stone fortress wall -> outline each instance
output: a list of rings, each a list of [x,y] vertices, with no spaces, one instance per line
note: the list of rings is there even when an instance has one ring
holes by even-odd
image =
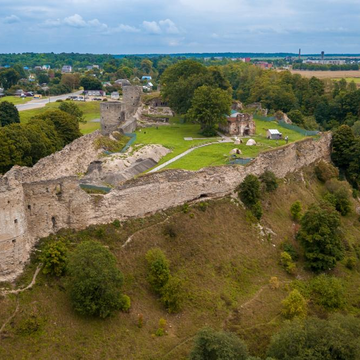
[[[200,198],[212,198],[221,197],[234,191],[248,174],[260,175],[267,170],[273,171],[277,177],[283,178],[289,173],[294,172],[321,159],[330,159],[331,133],[324,133],[320,139],[307,139],[263,153],[246,166],[231,165],[206,168],[199,171],[171,170],[149,174],[130,180],[115,188],[107,195],[89,195],[79,187],[80,182],[75,171],[83,165],[71,161],[71,153],[84,154],[80,147],[87,149],[99,133],[95,133],[78,139],[58,153],[42,160],[32,168],[14,167],[0,179],[0,281],[13,280],[21,271],[33,247],[38,239],[56,232],[62,228],[82,229],[93,224],[109,223],[116,219],[123,220],[135,217],[141,217]],[[98,155],[91,151],[84,162],[87,166]],[[62,167],[62,176],[59,175],[58,167]],[[65,165],[63,159],[69,159]]]

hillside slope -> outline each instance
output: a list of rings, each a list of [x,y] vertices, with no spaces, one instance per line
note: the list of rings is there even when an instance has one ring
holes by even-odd
[[[259,227],[236,199],[228,198],[210,202],[206,205],[194,204],[160,213],[148,218],[129,221],[119,227],[115,224],[96,226],[77,233],[65,231],[40,242],[44,243],[60,237],[70,239],[73,248],[78,242],[88,239],[95,239],[108,246],[118,260],[118,265],[125,277],[124,293],[130,296],[132,305],[130,313],[117,313],[111,318],[104,320],[84,318],[74,313],[65,289],[66,278],[55,279],[40,273],[34,288],[17,296],[11,295],[0,298],[0,327],[11,315],[16,314],[1,332],[0,359],[186,359],[192,344],[193,337],[200,328],[206,326],[233,331],[245,340],[252,354],[263,356],[271,335],[280,329],[285,319],[281,315],[281,302],[288,294],[295,279],[305,283],[315,275],[305,270],[299,244],[293,239],[298,226],[291,221],[289,209],[292,203],[300,199],[305,210],[311,203],[321,200],[325,188],[316,178],[311,167],[281,180],[279,188],[273,193],[263,195],[264,216]],[[150,288],[146,278],[147,274],[145,256],[146,252],[153,247],[160,247],[170,261],[171,272],[183,279],[186,291],[186,298],[182,312],[176,314],[168,314]],[[343,311],[360,315],[360,268],[358,259],[355,268],[351,271],[340,262],[332,273],[341,279],[346,295]],[[353,212],[343,218],[341,230],[346,241],[347,256],[354,256],[354,245],[360,245],[360,220],[354,209],[360,204],[352,199]],[[283,242],[291,243],[301,254],[294,275],[287,274],[279,263]],[[31,282],[37,264],[36,255],[16,286],[24,286]],[[160,337],[154,336],[161,318],[167,319],[167,335]],[[309,314],[327,317],[327,311],[310,301]],[[280,282],[280,288],[275,290],[269,286],[270,277],[277,277]],[[144,317],[144,327],[138,328],[139,313]]]

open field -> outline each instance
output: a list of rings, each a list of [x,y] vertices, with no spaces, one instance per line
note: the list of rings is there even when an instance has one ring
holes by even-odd
[[[86,123],[80,123],[80,129],[83,134],[87,134],[92,132],[100,128],[100,123],[89,122],[92,120],[100,118],[100,102],[78,102],[76,103],[79,107],[84,113],[84,118],[86,121]],[[27,123],[31,118],[35,116],[43,113],[50,109],[55,109],[59,107],[60,103],[58,102],[51,103],[47,104],[42,108],[38,108],[30,110],[25,110],[20,112],[20,118],[22,123]]]
[[[119,269],[123,272],[125,280],[123,290],[131,299],[131,309],[129,313],[118,313],[105,320],[84,317],[74,313],[66,287],[66,278],[54,278],[40,273],[36,284],[31,290],[18,294],[19,309],[12,321],[7,324],[0,343],[0,359],[25,359],[58,360],[77,359],[90,360],[115,359],[138,360],[186,360],[193,344],[193,338],[199,329],[205,326],[232,331],[247,342],[251,354],[265,357],[265,350],[271,336],[283,326],[285,320],[281,315],[281,302],[289,293],[296,279],[306,286],[314,274],[305,270],[299,244],[294,238],[294,224],[288,212],[292,203],[300,199],[305,211],[312,202],[320,199],[326,189],[316,178],[310,167],[299,174],[290,175],[287,181],[280,181],[280,186],[274,193],[264,194],[262,200],[264,214],[261,224],[274,232],[270,235],[262,236],[243,208],[228,198],[209,202],[205,210],[197,204],[190,205],[186,213],[181,207],[165,211],[149,217],[125,222],[119,227],[110,224],[91,227],[80,232],[65,231],[44,241],[51,241],[56,238],[68,239],[71,252],[78,243],[87,239],[95,239],[107,247],[115,255]],[[152,247],[161,247],[169,260],[172,274],[184,280],[186,294],[182,311],[178,314],[168,314],[148,285],[145,254]],[[329,274],[338,276],[345,290],[343,313],[360,314],[360,293],[359,260],[354,270],[346,269],[344,260]],[[342,232],[348,244],[347,256],[353,256],[352,245],[358,243],[360,238],[360,225],[355,211],[342,219]],[[294,275],[287,274],[280,264],[281,244],[285,241],[292,244],[300,256]],[[14,313],[17,304],[16,296],[0,297],[0,325]],[[33,261],[15,286],[29,285],[38,261],[34,253]],[[309,316],[327,317],[327,311],[309,298]],[[156,332],[160,318],[167,320],[167,335],[160,337],[152,335]],[[280,289],[270,289],[269,279],[275,276],[279,279]],[[138,327],[139,313],[143,315],[143,327]],[[132,241],[125,247],[121,247],[133,233]]]
[[[292,75],[293,74],[299,74],[302,76],[309,78],[314,77],[312,76],[322,79],[327,79],[346,78],[360,78],[360,70],[356,71],[357,70],[341,71],[319,71],[297,70],[291,70]]]
[[[168,165],[165,169],[178,168],[189,170],[198,170],[207,166],[226,165],[229,161],[229,152],[233,149],[237,148],[241,150],[243,157],[256,157],[260,152],[286,144],[285,140],[274,141],[266,139],[266,129],[273,128],[278,128],[283,135],[289,137],[289,142],[293,142],[304,138],[304,136],[294,131],[280,127],[276,122],[267,122],[255,119],[257,132],[252,138],[257,142],[257,146],[245,146],[247,139],[244,139],[244,143],[240,145],[235,145],[232,143],[218,143],[197,149],[180,159]],[[187,141],[183,137],[203,138],[200,134],[200,124],[181,124],[178,118],[175,118],[170,126],[164,126],[142,129],[142,131],[137,131],[137,139],[136,144],[160,144],[172,150],[172,152],[159,161],[159,165],[195,146],[206,143],[214,142],[221,138],[206,138]]]
[[[6,96],[1,98],[0,97],[0,102],[7,101],[13,103],[15,105],[24,104],[34,99],[31,97],[23,98],[12,96]]]

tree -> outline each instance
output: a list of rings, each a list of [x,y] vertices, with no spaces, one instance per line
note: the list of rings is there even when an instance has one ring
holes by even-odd
[[[75,102],[71,102],[67,101],[68,102],[62,102],[59,107],[59,110],[63,111],[73,116],[77,119],[78,122],[86,122],[84,119],[84,114],[83,112]]]
[[[170,278],[170,273],[169,262],[164,254],[160,248],[154,248],[149,250],[146,254],[146,258],[148,267],[148,280],[151,286],[155,292],[161,294],[162,288],[166,285]]]
[[[356,136],[360,136],[360,120],[359,120],[357,121],[356,121],[352,127],[353,132]]]
[[[231,97],[227,91],[210,87],[204,85],[195,90],[193,100],[192,98],[191,107],[187,113],[186,118],[191,121],[200,123],[201,125],[202,133],[206,136],[212,136],[216,135],[216,131],[219,123],[227,121],[225,116],[230,114],[230,109],[232,101]]]
[[[295,317],[301,318],[305,318],[307,314],[307,302],[297,289],[296,289],[292,291],[291,292],[286,299],[282,301],[282,307],[283,305],[282,313],[287,319],[291,319]]]
[[[297,320],[287,323],[280,331],[280,332],[272,337],[267,355],[275,359],[288,360],[307,360],[311,359],[322,360],[355,360],[360,358],[360,320],[353,317],[349,316],[334,315],[328,320],[323,320],[316,318],[310,318],[304,321]]]
[[[314,204],[310,206],[308,210],[301,219],[301,228],[297,235],[297,238],[300,242],[304,250],[305,259],[309,267],[315,271],[322,271],[334,268],[337,261],[343,257],[343,249],[338,231],[338,228],[340,224],[340,217],[336,210],[331,206],[324,203],[321,206]]]
[[[60,84],[64,85],[73,90],[76,89],[78,89],[80,85],[80,78],[79,74],[72,74],[68,73],[66,74],[62,74]],[[99,88],[93,90],[97,90],[101,89],[101,85]]]
[[[196,336],[194,342],[194,346],[190,354],[189,360],[246,360],[248,356],[247,347],[235,334],[227,332],[221,331],[218,332],[210,328],[201,329]]]
[[[170,276],[166,284],[162,287],[161,292],[161,303],[165,306],[169,313],[178,313],[181,309],[184,298],[183,283],[181,279],[177,277]]]
[[[243,182],[240,184],[239,189],[239,196],[241,200],[247,207],[251,208],[251,206],[255,205],[260,199],[260,183],[258,179],[255,175],[249,174],[251,175],[247,175]]]
[[[275,191],[278,187],[278,185],[276,177],[274,173],[268,170],[266,170],[259,178],[264,185],[267,192],[271,192]]]
[[[301,202],[297,200],[297,201],[292,204],[290,208],[290,210],[291,216],[294,221],[298,221],[300,220],[302,215],[301,216],[302,207]]]
[[[81,85],[84,89],[85,90],[101,90],[102,88],[102,84],[100,80],[94,77],[90,77],[89,76],[81,78],[80,83],[80,87]]]
[[[292,122],[300,126],[304,126],[304,119],[302,114],[301,111],[297,110],[292,110],[287,114],[289,118],[290,118]]]
[[[60,276],[64,274],[67,262],[67,255],[68,251],[66,246],[63,241],[57,241],[46,245],[42,251],[40,256],[40,260],[43,264],[43,273],[52,275],[56,276]]]
[[[145,74],[149,74],[151,73],[153,64],[151,60],[147,59],[145,59],[141,61],[141,69]]]
[[[74,253],[70,256],[68,268],[69,274],[69,280],[67,284],[74,309],[81,314],[86,315],[97,316],[104,318],[112,314],[115,310],[119,310],[123,306],[123,301],[121,293],[121,287],[123,283],[123,275],[117,267],[115,256],[107,249],[99,243],[94,241],[87,241],[78,245]]]
[[[38,80],[39,84],[40,84],[47,83],[45,84],[49,83],[49,77],[47,73],[42,72],[38,74]]]
[[[350,127],[346,125],[343,125],[337,129],[333,134],[332,143],[332,150],[331,157],[334,163],[338,167],[343,170],[347,170],[350,164],[352,157],[352,148],[355,142],[355,136]]]
[[[71,115],[60,110],[49,110],[44,113],[35,117],[38,120],[47,120],[54,124],[57,133],[59,137],[62,141],[62,147],[70,143],[74,140],[82,135],[79,129],[79,124],[75,117]]]
[[[6,126],[15,123],[20,123],[20,116],[18,111],[14,104],[11,103],[7,101],[2,101],[4,102],[0,102],[0,127],[2,126]]]
[[[6,90],[17,84],[17,83],[20,79],[21,78],[19,73],[14,69],[13,68],[10,68],[6,69],[0,69],[0,83],[4,88]]]

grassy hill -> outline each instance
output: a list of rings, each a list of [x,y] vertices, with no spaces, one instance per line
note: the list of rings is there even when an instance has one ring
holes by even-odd
[[[263,195],[262,204],[265,212],[259,226],[237,201],[231,197],[205,203],[208,205],[193,204],[169,210],[147,218],[128,221],[118,226],[114,224],[95,226],[79,232],[65,231],[41,241],[42,244],[60,237],[69,239],[72,248],[85,239],[96,239],[108,247],[117,258],[118,265],[125,277],[124,293],[130,296],[132,305],[130,313],[117,313],[106,321],[78,316],[72,309],[68,295],[65,290],[66,278],[55,279],[40,273],[35,286],[31,290],[23,292],[17,298],[13,295],[0,298],[0,326],[13,314],[18,302],[19,307],[14,317],[5,327],[0,344],[0,359],[186,359],[197,331],[206,325],[234,332],[246,342],[252,354],[263,356],[271,336],[281,328],[285,320],[281,314],[281,302],[295,285],[306,286],[315,275],[304,268],[300,246],[294,239],[296,227],[290,217],[289,208],[294,201],[300,200],[305,210],[311,203],[321,199],[325,192],[323,184],[318,181],[311,167],[280,181],[280,187],[273,193]],[[160,247],[170,261],[171,272],[183,279],[186,291],[186,298],[183,310],[177,314],[168,314],[148,285],[145,253],[153,247]],[[344,288],[344,305],[340,311],[360,316],[360,264],[357,258],[355,269],[349,270],[341,261],[331,274],[339,278]],[[352,199],[353,212],[342,219],[341,229],[346,247],[346,257],[355,256],[354,246],[360,244],[360,222],[354,208],[360,204]],[[300,255],[294,275],[289,275],[279,263],[283,242],[292,244]],[[23,286],[31,282],[37,263],[36,255],[16,285]],[[310,298],[309,315],[327,316],[328,312]],[[167,320],[167,335],[160,337],[154,335],[161,317]],[[280,283],[279,289],[272,289],[269,284],[270,277],[277,277]],[[143,316],[144,324],[142,328],[137,327],[139,313]]]

